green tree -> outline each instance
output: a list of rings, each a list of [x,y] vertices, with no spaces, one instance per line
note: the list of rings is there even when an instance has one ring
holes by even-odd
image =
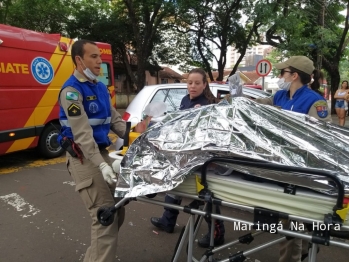
[[[142,89],[145,83],[145,72],[150,61],[149,60],[153,54],[155,43],[160,39],[159,34],[162,34],[159,30],[169,18],[173,16],[175,12],[175,0],[122,0],[123,3],[127,11],[128,22],[130,27],[132,28],[133,38],[131,42],[131,48],[133,48],[137,58],[137,77],[134,81],[138,90]],[[122,8],[120,4],[117,7]]]
[[[12,4],[12,0],[0,0],[0,23],[5,24],[7,24],[7,20],[9,15],[9,10]]]
[[[77,1],[72,5],[73,9],[72,16],[75,19],[70,19],[67,28],[70,37],[77,37],[96,41],[107,42],[111,44],[115,62],[116,61],[122,62],[127,73],[128,86],[131,87],[134,83],[139,91],[145,85],[145,70],[151,68],[150,64],[154,46],[154,42],[157,41],[157,30],[153,31],[154,35],[150,37],[144,36],[147,42],[142,45],[137,43],[142,42],[142,36],[138,36],[134,33],[135,27],[139,30],[140,35],[150,33],[144,29],[142,24],[142,20],[139,13],[133,13],[134,19],[139,19],[140,28],[133,26],[130,14],[123,0],[106,1],[102,0],[84,0],[82,1]],[[137,1],[137,8],[142,4]],[[135,67],[137,72],[134,74]]]
[[[165,0],[148,0],[144,1],[136,0],[114,0],[109,2],[100,0],[83,0],[74,2],[72,17],[68,23],[67,31],[71,37],[80,37],[97,41],[109,42],[112,46],[115,60],[122,61],[127,73],[127,77],[132,86],[133,82],[139,91],[145,84],[145,71],[157,68],[157,63],[161,60],[169,62],[174,62],[178,61],[178,53],[174,55],[174,46],[169,46],[168,39],[168,35],[163,32],[168,32],[171,22],[171,18],[175,11],[174,2]],[[177,44],[181,41],[171,39]],[[183,48],[186,48],[185,42],[182,41]],[[136,74],[133,73],[136,66]]]
[[[193,48],[193,53],[196,58],[196,64],[201,65],[206,70],[211,81],[215,80],[219,81],[223,81],[223,73],[226,66],[227,58],[227,51],[229,46],[233,46],[239,51],[240,55],[239,59],[232,71],[231,74],[235,73],[239,64],[245,55],[247,48],[253,45],[256,41],[254,32],[260,26],[259,15],[254,13],[254,1],[246,0],[214,0],[208,1],[193,0],[189,1],[179,1],[180,5],[180,11],[178,12],[177,25],[178,30],[186,34],[190,37]],[[213,80],[212,67],[211,63],[213,59],[217,64],[218,76]],[[249,14],[248,18],[243,21],[242,13]]]
[[[349,42],[348,33],[348,20],[349,0],[343,1],[339,0],[327,1],[314,0],[300,1],[297,0],[291,1],[274,0],[276,1],[259,1],[258,5],[260,5],[264,12],[269,14],[269,19],[265,20],[261,31],[257,31],[256,34],[261,36],[265,31],[266,40],[259,43],[272,45],[282,51],[282,55],[279,60],[294,55],[306,55],[312,59],[317,68],[323,68],[328,74],[330,80],[332,97],[338,87],[340,79],[339,69],[339,65],[345,54],[345,49]],[[347,8],[347,13],[344,17],[338,12]],[[333,103],[332,104],[332,111],[334,110]],[[259,39],[264,39],[260,36]]]
[[[339,69],[341,78],[341,81],[345,80],[349,81],[349,57],[347,56],[346,55],[340,63]]]
[[[8,13],[6,17],[6,23],[15,26],[41,32],[54,33],[60,33],[65,32],[66,21],[67,21],[70,15],[69,0],[15,0],[10,4],[8,9]],[[12,1],[6,1],[9,3]]]
[[[244,0],[216,0],[210,1],[192,0],[190,1],[179,1],[179,11],[177,17],[176,16],[178,30],[187,35],[192,39],[191,41],[194,45],[193,51],[196,56],[199,55],[202,64],[211,80],[222,81],[224,68],[226,67],[226,59],[228,47],[232,44],[241,30],[239,22],[241,15],[238,11],[242,8]],[[217,79],[213,79],[211,61],[213,58],[217,63],[218,71],[218,75]],[[218,55],[215,54],[214,49],[219,49]]]

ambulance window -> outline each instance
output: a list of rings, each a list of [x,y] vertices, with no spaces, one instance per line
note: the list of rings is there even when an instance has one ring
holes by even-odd
[[[102,63],[101,66],[100,75],[98,76],[98,80],[105,84],[107,86],[111,86],[110,68],[110,65],[107,63]]]

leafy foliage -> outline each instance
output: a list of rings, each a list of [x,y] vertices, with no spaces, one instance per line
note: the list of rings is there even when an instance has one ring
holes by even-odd
[[[230,74],[236,71],[239,63],[245,55],[246,49],[258,43],[275,46],[276,51],[271,58],[277,62],[293,55],[305,55],[311,58],[317,66],[327,72],[333,93],[338,86],[340,80],[349,77],[347,72],[348,44],[348,16],[341,15],[339,11],[348,9],[349,0],[219,0],[60,0],[0,0],[0,22],[28,29],[44,32],[65,34],[73,38],[84,38],[96,41],[109,42],[112,46],[115,60],[123,64],[131,87],[134,83],[139,91],[145,83],[145,69],[159,69],[158,64],[162,63],[180,65],[183,70],[193,66],[205,68],[212,80],[223,80],[223,69],[227,66],[227,50],[230,45],[234,47],[240,52],[240,57]],[[212,78],[212,61],[216,61],[219,74],[217,79]]]
[[[15,26],[37,31],[51,33],[64,32],[66,24],[65,23],[70,15],[69,0],[14,0],[12,1],[8,0],[3,2],[7,2],[7,8],[8,13],[4,22]]]
[[[334,1],[312,0],[300,1],[296,0],[290,1],[284,1],[277,0],[273,1],[259,1],[260,8],[267,13],[274,12],[273,19],[265,17],[263,29],[265,30],[255,33],[259,35],[266,31],[266,40],[259,43],[269,44],[281,50],[283,54],[278,58],[281,59],[294,55],[306,55],[312,59],[317,68],[323,68],[328,74],[331,86],[332,96],[337,88],[340,80],[339,65],[344,56],[344,52],[349,40],[347,33],[349,28],[348,23],[348,14],[344,18],[339,12],[344,9],[348,9],[349,1],[333,0]]]
[[[179,1],[179,9],[176,26],[179,31],[189,36],[192,43],[192,51],[193,57],[199,57],[199,59],[194,59],[195,64],[202,64],[208,73],[211,80],[223,81],[223,72],[227,62],[227,51],[229,46],[234,45],[244,52],[252,42],[251,34],[247,34],[249,30],[245,31],[244,25],[240,23],[242,16],[241,11],[250,11],[252,7],[252,1],[234,0],[222,0],[208,1],[192,0],[190,1]],[[212,59],[216,61],[218,66],[218,78],[213,80],[211,61]],[[213,51],[218,50],[218,55]]]

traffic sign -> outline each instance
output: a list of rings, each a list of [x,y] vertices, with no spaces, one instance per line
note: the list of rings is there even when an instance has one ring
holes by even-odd
[[[258,75],[263,77],[268,75],[270,72],[272,68],[272,66],[269,60],[263,59],[258,62],[256,66],[256,72]]]

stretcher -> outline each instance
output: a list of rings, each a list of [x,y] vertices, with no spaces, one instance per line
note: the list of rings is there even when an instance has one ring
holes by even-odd
[[[341,181],[334,173],[313,169],[287,166],[261,161],[232,158],[213,157],[201,166],[201,172],[195,171],[186,177],[185,181],[169,193],[205,202],[204,207],[192,206],[184,206],[169,204],[144,196],[135,198],[136,200],[173,208],[191,215],[179,238],[172,261],[179,261],[179,256],[183,250],[187,250],[187,261],[212,261],[220,250],[227,248],[239,243],[250,243],[258,235],[264,233],[272,233],[277,237],[273,240],[251,249],[238,252],[221,261],[244,261],[247,256],[290,238],[297,238],[311,242],[308,261],[316,261],[318,245],[335,246],[349,249],[349,244],[344,241],[349,238],[348,200],[344,194],[344,187]],[[218,247],[213,247],[213,241],[214,223],[212,223],[211,234],[211,245],[200,259],[193,257],[193,247],[195,238],[204,216],[209,217],[213,220],[218,219],[233,223],[240,229],[248,229],[246,235],[236,240]],[[231,166],[238,167],[263,169],[264,171],[277,172],[285,176],[295,174],[304,178],[315,175],[331,183],[337,191],[335,196],[325,195],[320,192],[298,186],[276,182],[249,174],[234,171]],[[103,207],[97,212],[100,223],[106,226],[113,223],[113,215],[117,209],[131,200],[125,198],[112,207]],[[216,205],[252,212],[250,221],[213,213]],[[227,176],[217,175],[207,169],[213,164],[224,165],[231,171]],[[279,221],[291,221],[291,228],[285,228]]]

